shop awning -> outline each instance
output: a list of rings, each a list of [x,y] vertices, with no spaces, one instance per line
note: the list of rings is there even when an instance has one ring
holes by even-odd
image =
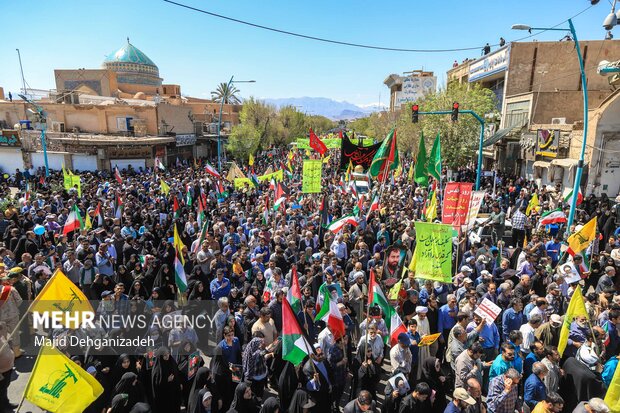
[[[572,168],[577,166],[578,164],[578,160],[574,159],[555,159],[551,161],[551,165],[556,166],[567,168]]]
[[[510,133],[514,128],[504,128],[506,129],[501,129],[498,131],[491,137],[483,142],[483,147],[485,147],[493,145],[497,143]]]
[[[543,168],[547,168],[550,166],[550,162],[542,161],[538,160],[533,163],[533,167]]]

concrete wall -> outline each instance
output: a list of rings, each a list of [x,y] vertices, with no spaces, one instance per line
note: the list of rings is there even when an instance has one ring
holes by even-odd
[[[93,94],[101,96],[115,96],[118,89],[118,85],[116,75],[113,71],[104,69],[76,69],[66,70],[58,69],[54,71],[56,86],[57,91],[79,90],[88,94]]]
[[[193,123],[189,116],[192,112],[192,108],[188,105],[179,106],[162,103],[157,106],[157,116],[159,125],[161,128],[163,120],[167,125],[167,132],[173,132],[177,134],[190,134],[195,132]]]
[[[552,118],[566,118],[566,123],[571,124],[577,121],[583,121],[583,95],[581,91],[569,91],[543,92],[539,93],[535,91],[533,94],[534,101],[533,108],[534,108],[531,123],[543,124],[547,124],[551,123]],[[609,95],[610,91],[589,91],[589,108],[597,108]]]
[[[524,93],[531,92],[579,91],[581,90],[581,81],[578,61],[573,42],[546,42],[512,43],[506,94],[508,96]],[[605,91],[609,94],[611,90],[606,76],[597,75],[597,64],[603,60],[617,60],[620,56],[620,41],[585,41],[580,43],[584,61],[589,91]],[[590,104],[590,108],[598,106]]]

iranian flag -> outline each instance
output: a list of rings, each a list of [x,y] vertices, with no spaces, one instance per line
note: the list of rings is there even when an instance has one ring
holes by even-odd
[[[394,346],[398,341],[398,335],[401,333],[406,333],[407,330],[398,313],[395,309],[390,307],[391,314],[389,323],[390,327],[390,347]]]
[[[298,279],[297,270],[294,265],[291,271],[291,286],[287,292],[287,299],[291,306],[295,314],[299,313],[301,310],[301,292]]]
[[[312,352],[312,348],[302,333],[302,331],[294,312],[287,298],[284,298],[282,304],[282,358],[297,366]]]
[[[368,302],[369,307],[377,305],[381,308],[384,319],[385,317],[386,325],[392,334],[391,323],[391,317],[394,310],[390,305],[379,284],[376,279],[374,271],[371,268],[370,275]],[[387,337],[385,337],[383,341],[387,341]]]
[[[565,214],[562,210],[558,208],[557,210],[549,211],[542,215],[539,222],[539,226],[543,226],[551,224],[567,223],[567,218]]]
[[[315,321],[322,320],[325,322],[336,339],[343,336],[345,332],[345,325],[336,300],[332,297],[327,288],[324,289],[323,302],[319,311],[315,317]]]
[[[122,178],[119,170],[117,166],[116,166],[114,170],[114,176],[116,180],[119,184],[120,185],[122,185]]]
[[[287,194],[286,193],[281,184],[278,181],[277,186],[275,193],[275,200],[273,208],[277,211],[280,207],[282,205],[285,203]]]
[[[179,259],[178,254],[175,253],[174,265],[176,286],[182,294],[187,290],[187,280],[183,265]]]
[[[572,198],[574,190],[571,190],[569,194],[564,197],[563,202],[566,203],[570,203],[572,200]],[[581,189],[579,189],[577,196],[577,205],[580,205],[583,201],[583,195],[581,191]]]
[[[350,214],[345,216],[340,219],[333,221],[327,226],[327,229],[332,232],[337,233],[342,230],[345,225],[349,224],[355,226],[359,225],[354,215]]]
[[[373,211],[378,210],[379,210],[380,206],[379,200],[379,196],[377,195],[375,195],[372,201],[368,211],[366,219],[368,219],[368,218]]]
[[[212,166],[208,163],[207,163],[205,167],[206,172],[216,178],[221,179],[221,176],[219,172]]]
[[[276,188],[276,182],[274,178],[271,178],[269,185],[269,190],[274,190],[275,192]]]
[[[80,212],[76,205],[74,205],[71,211],[68,216],[63,229],[63,234],[65,235],[73,231],[79,230],[85,226],[82,220]]]
[[[123,203],[122,199],[120,197],[117,192],[117,199],[116,206],[117,204],[115,215],[115,217],[120,219],[122,217]]]

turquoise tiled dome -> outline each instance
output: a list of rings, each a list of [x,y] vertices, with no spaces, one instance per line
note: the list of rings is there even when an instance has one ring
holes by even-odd
[[[104,64],[109,63],[115,62],[122,63],[128,63],[144,65],[150,66],[157,67],[153,61],[140,50],[133,45],[128,41],[127,44],[117,51],[111,54],[104,59]]]
[[[116,72],[118,83],[157,86],[161,86],[162,80],[159,76],[159,70],[153,61],[140,50],[130,43],[128,38],[127,44],[117,51],[107,56],[103,63],[103,67]]]

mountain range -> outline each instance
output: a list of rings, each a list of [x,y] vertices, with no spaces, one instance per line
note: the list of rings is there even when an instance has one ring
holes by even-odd
[[[300,97],[298,98],[266,98],[261,100],[268,104],[274,105],[278,108],[289,106],[296,107],[298,111],[303,112],[309,115],[321,115],[333,120],[355,119],[365,117],[374,112],[387,109],[384,107],[380,107],[374,104],[359,106],[345,101],[341,102],[327,98],[319,97]]]

